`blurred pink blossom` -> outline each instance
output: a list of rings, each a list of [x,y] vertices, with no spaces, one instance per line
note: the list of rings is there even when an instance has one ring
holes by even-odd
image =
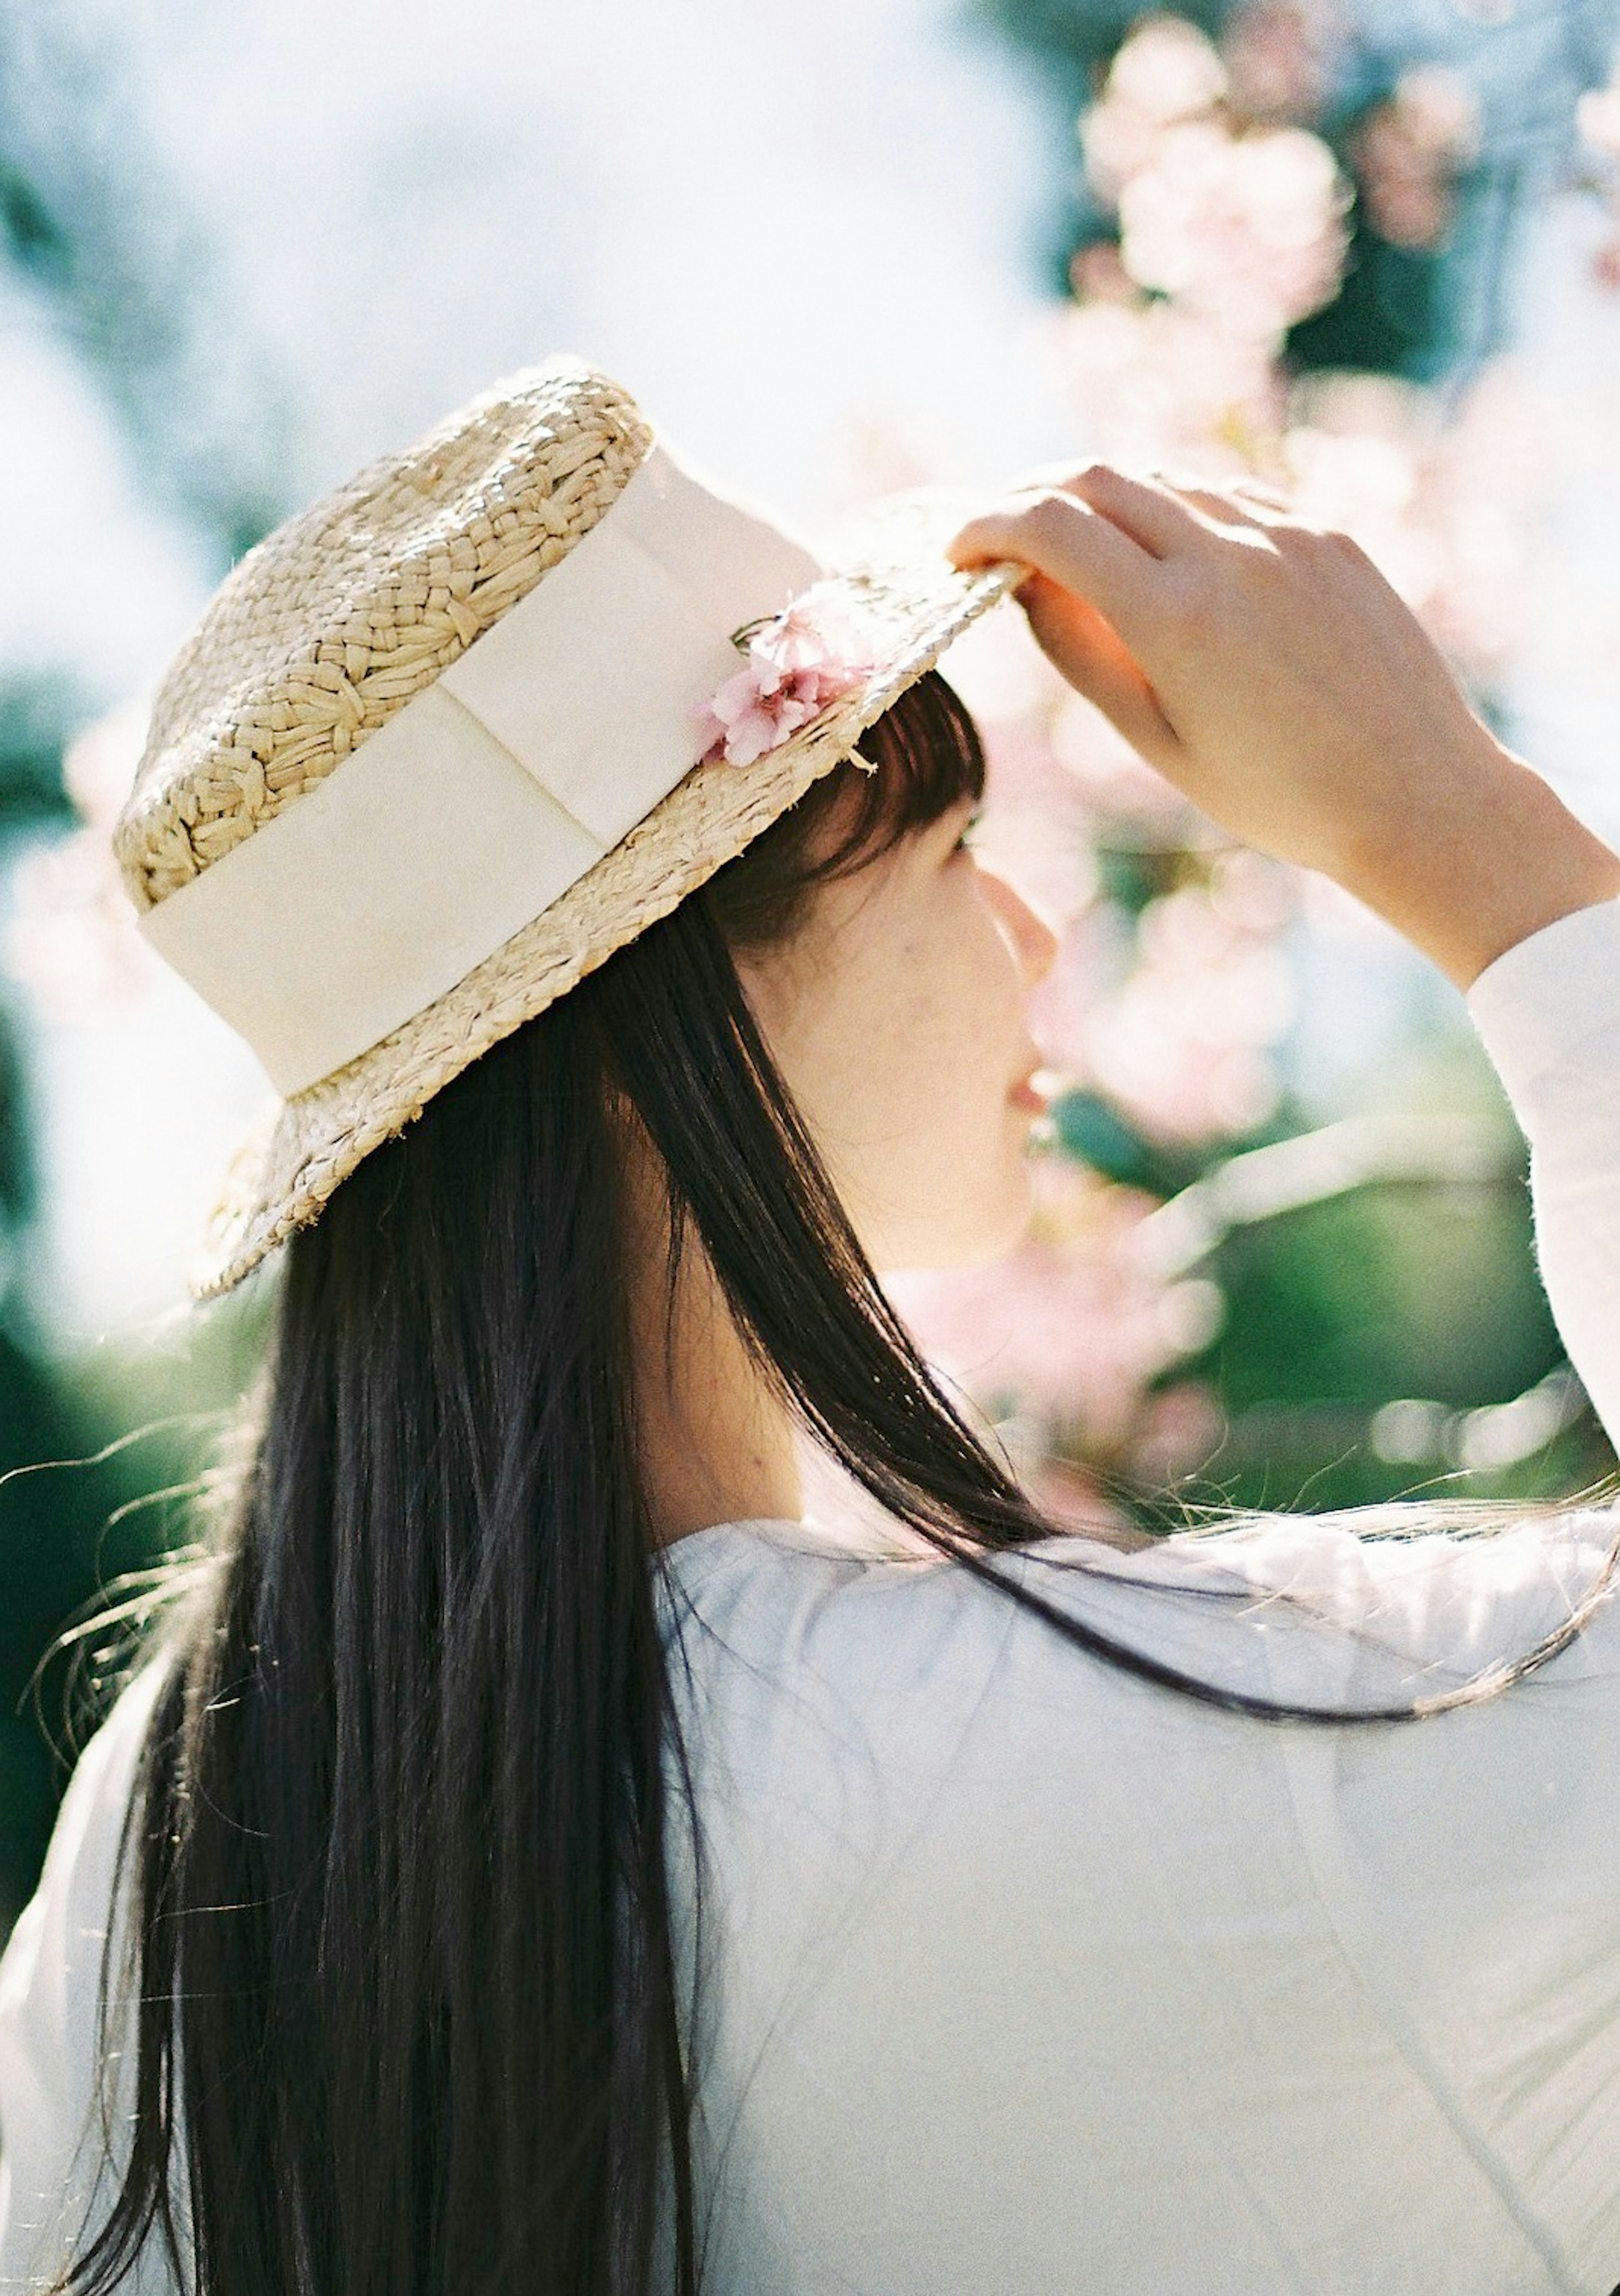
[[[151,697],[139,694],[111,709],[85,727],[70,744],[63,757],[63,779],[69,793],[86,824],[111,835],[116,817],[131,791],[145,741],[151,712]]]
[[[1603,179],[1597,187],[1605,192],[1609,208],[1616,212],[1616,233],[1601,245],[1591,260],[1591,274],[1596,284],[1607,292],[1620,291],[1620,74],[1615,75],[1606,86],[1585,93],[1577,103],[1577,127],[1582,142],[1600,159]]]
[[[1213,1390],[1202,1382],[1185,1380],[1146,1396],[1131,1447],[1131,1466],[1135,1476],[1149,1487],[1169,1483],[1202,1467],[1215,1451],[1224,1432],[1224,1417]]]
[[[1330,299],[1339,283],[1347,242],[1344,218],[1350,193],[1331,152],[1319,136],[1293,127],[1236,135],[1214,120],[1193,120],[1168,129],[1153,158],[1123,183],[1118,200],[1123,266],[1134,279],[1218,320],[1231,334],[1275,340],[1291,324]]]
[[[1378,374],[1284,375],[1279,355],[1284,331],[1336,291],[1346,250],[1347,184],[1309,123],[1320,100],[1328,21],[1317,0],[1254,0],[1233,14],[1218,51],[1196,27],[1167,16],[1144,19],[1122,46],[1081,137],[1092,187],[1117,210],[1122,245],[1092,244],[1073,258],[1074,302],[1052,320],[1051,355],[1072,407],[1078,455],[1227,478],[1252,471],[1290,488],[1298,515],[1353,534],[1420,615],[1465,678],[1487,688],[1506,668],[1522,615],[1528,526],[1549,457],[1544,421],[1511,361],[1497,361],[1454,402]],[[1233,845],[1045,662],[1018,616],[990,617],[949,665],[980,722],[991,761],[982,852],[1034,897],[1058,931],[1058,956],[1032,1001],[1031,1023],[1048,1064],[1096,1094],[1147,1138],[1214,1160],[1278,1106],[1277,1048],[1295,1013],[1291,934],[1389,934],[1325,882]],[[991,1267],[895,1280],[895,1295],[933,1357],[988,1407],[1010,1409],[1026,1431],[1031,1480],[1083,1518],[1114,1468],[1152,1481],[1196,1469],[1219,1442],[1220,1411],[1201,1383],[1153,1384],[1208,1342],[1221,1310],[1212,1283],[1156,1276],[1129,1245],[1154,1200],[1057,1158],[1038,1168],[1039,1212],[1027,1242]],[[1380,228],[1411,245],[1433,244],[1478,125],[1455,83],[1427,69],[1410,73],[1363,128],[1369,202]],[[1588,140],[1620,160],[1620,94],[1612,89],[1583,110]]]
[[[1480,129],[1477,103],[1464,81],[1441,66],[1415,67],[1402,75],[1391,97],[1371,109],[1357,130],[1353,152],[1363,202],[1374,228],[1392,244],[1416,249],[1438,248],[1450,229],[1457,174],[1477,152]]]
[[[1031,1029],[1048,1068],[1072,1082],[1090,1081],[1090,1034],[1099,1005],[1129,963],[1126,920],[1109,904],[1100,904],[1067,922],[1059,932],[1057,953],[1048,972],[1032,995],[1027,1007]]]
[[[1226,70],[1208,37],[1189,21],[1172,13],[1157,13],[1142,18],[1116,52],[1106,80],[1101,111],[1114,105],[1165,125],[1210,109],[1226,93]]]
[[[1190,885],[1149,904],[1133,937],[1117,910],[1101,904],[1071,921],[1061,933],[1056,960],[1029,1003],[1032,1030],[1048,1066],[1067,1079],[1098,1091],[1147,1135],[1166,1143],[1214,1142],[1249,1131],[1272,1112],[1279,1091],[1271,1053],[1295,1013],[1291,969],[1277,938],[1298,909],[1300,873],[1238,849],[1213,869],[1207,883]]]
[[[1226,72],[1214,48],[1196,27],[1173,15],[1147,18],[1117,50],[1099,100],[1084,110],[1077,126],[1090,181],[1103,200],[1116,203],[1124,187],[1156,159],[1165,131],[1178,122],[1206,114],[1226,91]]]
[[[1140,298],[1133,307],[1113,301],[1073,304],[1053,316],[1052,358],[1073,410],[1077,437],[1085,440],[1088,452],[1120,462],[1142,463],[1203,457],[1220,470],[1246,469],[1280,426],[1286,398],[1270,338],[1229,327],[1213,312]]]
[[[1192,884],[1149,904],[1139,921],[1136,967],[1116,989],[1098,998],[1085,1019],[1080,1072],[1154,1137],[1188,1143],[1245,1133],[1263,1122],[1276,1106],[1279,1086],[1270,1054],[1295,1010],[1290,966],[1275,940],[1275,924],[1258,931],[1221,912],[1207,888]]]
[[[12,876],[12,902],[4,949],[7,969],[28,988],[45,1018],[70,1024],[93,1023],[132,1010],[159,988],[165,968],[137,930],[135,911],[120,881],[110,842],[112,821],[132,786],[151,709],[144,697],[113,709],[85,730],[66,750],[63,780],[86,825],[22,854]]]
[[[1327,71],[1320,11],[1298,4],[1298,0],[1258,0],[1236,11],[1221,37],[1220,51],[1226,70],[1232,109],[1253,119],[1304,122],[1318,115],[1327,93]]]
[[[1281,457],[1295,479],[1295,507],[1303,518],[1351,532],[1426,623],[1466,680],[1483,686],[1503,672],[1522,617],[1531,524],[1552,450],[1542,411],[1511,357],[1487,366],[1445,421],[1419,386],[1375,375],[1322,377],[1295,397],[1301,414],[1281,440]]]
[[[1620,160],[1620,78],[1600,88],[1589,91],[1579,98],[1576,109],[1577,127],[1583,143],[1612,160]]]
[[[1163,1286],[1144,1275],[1122,1247],[1155,1199],[1108,1182],[1066,1160],[1048,1158],[1035,1166],[1037,1211],[1027,1237],[1007,1257],[977,1268],[896,1275],[884,1285],[928,1358],[986,1409],[1016,1402],[1066,1430],[1082,1426],[1091,1445],[1124,1442],[1136,1420],[1142,1387],[1157,1373],[1208,1341],[1218,1323],[1219,1302],[1207,1283]]]
[[[1138,841],[1169,846],[1196,840],[1199,816],[1181,791],[1147,764],[1100,711],[1072,690],[1065,690],[1051,713],[1048,735],[1051,753],[1091,810],[1094,819],[1106,820],[1115,828],[1128,824]]]
[[[1071,291],[1078,301],[1115,302],[1134,308],[1140,300],[1139,289],[1124,268],[1117,245],[1111,239],[1090,242],[1076,251],[1068,265]]]

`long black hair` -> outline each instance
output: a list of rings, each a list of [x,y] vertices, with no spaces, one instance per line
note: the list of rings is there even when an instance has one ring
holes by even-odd
[[[859,863],[983,785],[983,758],[971,719],[943,679],[931,672],[864,737],[871,777],[843,767],[706,887],[440,1092],[408,1131],[368,1158],[285,1251],[262,1423],[222,1544],[172,1644],[125,1837],[136,2007],[134,2136],[112,2203],[66,2279],[75,2296],[107,2296],[154,2233],[199,2296],[628,2296],[698,2286],[685,2034],[665,1888],[670,1794],[685,1791],[654,1591],[660,1557],[637,1470],[620,1110],[631,1109],[661,1163],[676,1232],[703,1250],[752,1356],[804,1430],[892,1513],[975,1571],[1051,1528],[929,1374],[886,1301],[755,1025],[733,957],[785,933],[818,877]],[[1110,1641],[1016,1581],[1007,1590],[1096,1654],[1200,1696],[1246,1705]]]

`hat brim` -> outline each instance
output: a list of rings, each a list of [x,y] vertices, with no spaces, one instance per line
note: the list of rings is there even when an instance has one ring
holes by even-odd
[[[943,546],[975,505],[957,491],[926,490],[879,503],[851,529],[828,567],[825,587],[843,588],[875,641],[873,671],[811,721],[750,765],[701,764],[564,893],[442,996],[355,1060],[271,1108],[233,1160],[191,1282],[199,1299],[228,1292],[294,1230],[313,1221],[342,1180],[374,1150],[410,1125],[437,1092],[503,1038],[541,1013],[744,849],[814,783],[852,754],[861,735],[972,622],[1012,592],[1027,570],[1007,563],[966,574],[950,565]]]

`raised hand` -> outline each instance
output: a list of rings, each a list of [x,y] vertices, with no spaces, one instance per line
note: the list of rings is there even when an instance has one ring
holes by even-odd
[[[1017,593],[1038,641],[1068,682],[1103,710],[1139,752],[1218,824],[1265,851],[1323,871],[1385,914],[1465,988],[1493,956],[1558,915],[1620,894],[1620,861],[1478,720],[1427,634],[1355,543],[1289,516],[1281,497],[1250,484],[1217,488],[1136,477],[1098,464],[1015,489],[959,530],[950,554],[962,566],[1015,559],[1032,570]]]

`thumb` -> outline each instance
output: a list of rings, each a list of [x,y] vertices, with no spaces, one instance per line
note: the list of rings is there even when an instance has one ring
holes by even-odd
[[[1019,586],[1016,594],[1038,643],[1065,680],[1107,717],[1127,742],[1155,767],[1168,767],[1179,754],[1181,745],[1145,674],[1110,623],[1081,596],[1039,573],[1032,573]]]

